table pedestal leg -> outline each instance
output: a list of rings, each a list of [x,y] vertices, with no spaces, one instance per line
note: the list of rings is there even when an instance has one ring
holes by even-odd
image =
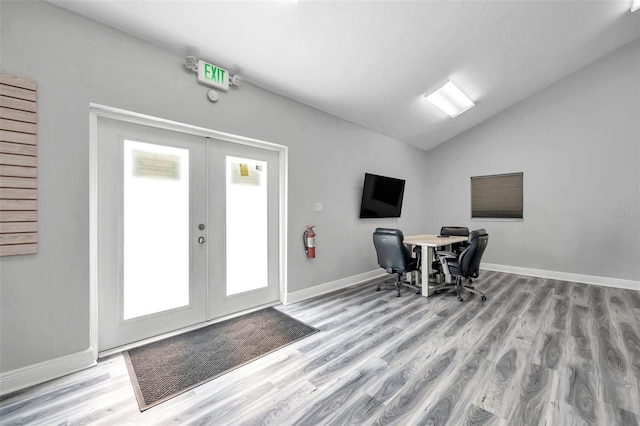
[[[422,289],[422,295],[426,297],[432,296],[439,287],[446,284],[451,284],[453,281],[452,276],[448,274],[444,276],[444,283],[439,282],[438,276],[432,266],[432,262],[434,258],[435,251],[435,247],[427,246],[422,246],[422,251],[423,255],[421,261],[422,262],[421,267],[422,274],[420,274],[420,285]]]

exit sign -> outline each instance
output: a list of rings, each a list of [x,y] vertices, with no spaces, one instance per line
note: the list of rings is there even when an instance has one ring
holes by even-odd
[[[210,85],[223,90],[228,90],[229,86],[229,74],[227,70],[199,59],[198,64],[198,80],[203,83]]]

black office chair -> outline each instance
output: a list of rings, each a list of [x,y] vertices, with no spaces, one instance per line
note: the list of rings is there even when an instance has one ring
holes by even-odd
[[[468,237],[470,233],[468,227],[454,226],[443,226],[440,231],[440,235],[447,236],[461,236]],[[469,242],[461,242],[459,243],[452,244],[451,251],[459,254],[460,253],[469,246]]]
[[[451,252],[436,251],[438,261],[433,262],[432,267],[442,273],[448,273],[455,277],[457,283],[440,287],[435,291],[440,292],[443,290],[455,290],[459,301],[463,301],[460,291],[464,288],[481,296],[481,300],[485,301],[486,297],[482,292],[475,290],[471,283],[471,278],[477,278],[479,274],[479,268],[481,259],[488,244],[488,235],[484,228],[470,232],[469,237],[469,246],[462,253],[458,254]],[[470,284],[466,285],[461,284],[463,279],[468,279]]]
[[[418,295],[421,291],[420,288],[402,280],[402,275],[411,272],[418,270],[420,263],[420,257],[411,257],[411,252],[404,243],[404,237],[402,231],[397,229],[377,228],[373,234],[373,241],[377,254],[378,263],[387,273],[396,275],[395,285],[397,290],[397,295],[399,298],[401,286],[405,286],[414,289]],[[377,291],[381,288],[379,283]]]

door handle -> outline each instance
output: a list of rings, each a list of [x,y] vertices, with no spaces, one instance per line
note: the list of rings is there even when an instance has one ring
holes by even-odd
[[[204,244],[206,241],[205,237],[202,236],[198,238],[198,242],[201,244]]]

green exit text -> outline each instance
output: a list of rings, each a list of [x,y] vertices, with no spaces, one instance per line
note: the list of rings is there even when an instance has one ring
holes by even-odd
[[[225,79],[226,70],[217,67],[208,63],[204,63],[204,77],[208,80],[218,83],[223,84]]]

